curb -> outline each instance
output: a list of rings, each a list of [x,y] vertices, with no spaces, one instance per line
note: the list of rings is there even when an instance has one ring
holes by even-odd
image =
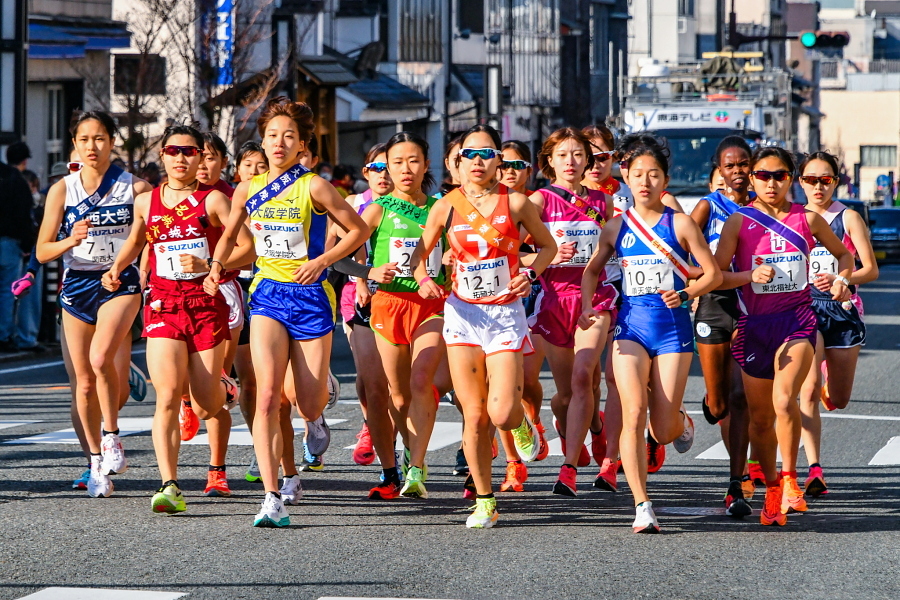
[[[33,359],[50,358],[56,358],[62,355],[61,346],[57,345],[49,345],[46,352],[37,353],[28,351],[19,351],[8,353],[4,352],[0,353],[0,364],[11,363]]]

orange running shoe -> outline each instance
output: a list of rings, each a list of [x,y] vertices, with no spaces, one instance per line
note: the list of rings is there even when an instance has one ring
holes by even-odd
[[[576,497],[576,490],[577,470],[567,465],[563,465],[560,470],[559,477],[552,490],[554,494]]]
[[[539,451],[534,461],[543,461],[549,454],[549,448],[545,436],[545,429],[541,421],[534,424],[539,434]]]
[[[604,458],[598,475],[594,482],[593,487],[602,490],[613,492],[617,492],[617,464],[610,459]]]
[[[787,521],[787,516],[781,512],[782,495],[783,496],[781,481],[778,484],[766,486],[766,494],[763,508],[760,513],[760,523],[765,526],[774,525],[784,526]]]
[[[827,362],[823,361],[820,368],[822,376],[823,385],[820,391],[820,400],[825,409],[830,412],[838,409],[837,406],[832,403],[830,399],[830,395],[828,385],[828,375]]]
[[[578,460],[577,467],[584,467],[590,465],[590,455],[588,452],[586,445],[582,444],[582,448]],[[558,420],[554,419],[554,426],[560,440],[561,450],[564,457],[566,454],[566,443],[565,438],[560,431],[559,423]]]
[[[762,469],[758,461],[749,460],[748,463],[749,467],[748,472],[751,479],[755,486],[761,487],[766,485],[765,477]]]
[[[492,460],[497,458],[497,457],[499,453],[498,445],[496,435],[492,440]]]
[[[797,478],[786,475],[782,479],[783,495],[781,505],[781,512],[785,515],[792,512],[806,512],[808,508],[805,500],[803,491],[799,488]]]
[[[366,466],[372,464],[375,458],[375,454],[368,425],[365,421],[356,437],[358,441],[354,449],[352,457],[354,462],[359,465]]]
[[[471,474],[469,474],[466,479],[464,483],[463,498],[469,500],[476,498],[477,494],[477,491],[475,487],[474,480]]]
[[[399,498],[403,485],[398,481],[387,481],[381,483],[377,486],[372,488],[369,492],[368,497],[370,499],[383,500],[389,500]]]
[[[647,443],[648,468],[647,473],[655,473],[659,471],[663,465],[666,453],[664,445],[660,444],[648,434]]]
[[[508,461],[506,469],[506,476],[500,487],[501,492],[513,491],[514,492],[524,492],[523,482],[527,479],[527,467],[522,461]]]
[[[231,497],[231,492],[227,480],[225,471],[208,471],[207,485],[204,491],[204,495],[211,497]]]
[[[180,432],[182,441],[188,441],[194,438],[198,432],[200,427],[200,422],[193,410],[189,397],[183,395],[179,416]]]
[[[741,481],[741,486],[743,494],[745,500],[751,500],[755,494],[755,490],[756,486],[752,478],[748,475],[744,475]]]
[[[601,467],[606,456],[607,440],[605,430],[605,416],[603,411],[599,411],[600,419],[604,426],[603,426],[598,434],[596,434],[591,430],[591,453],[597,465]]]

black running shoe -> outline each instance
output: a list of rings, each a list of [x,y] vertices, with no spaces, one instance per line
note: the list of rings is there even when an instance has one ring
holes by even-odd
[[[464,476],[464,477],[469,475],[469,468],[463,449],[459,448],[456,455],[456,464],[453,471],[453,475],[458,476]]]
[[[742,519],[752,513],[752,509],[748,501],[744,499],[743,489],[740,481],[731,481],[726,495],[724,501],[726,508],[726,515],[738,519]]]

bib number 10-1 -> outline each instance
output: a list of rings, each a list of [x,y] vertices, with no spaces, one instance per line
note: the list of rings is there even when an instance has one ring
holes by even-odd
[[[619,261],[623,275],[623,289],[626,296],[638,296],[658,293],[660,289],[672,289],[674,285],[674,269],[671,262],[664,258],[652,255],[634,256],[622,257]]]

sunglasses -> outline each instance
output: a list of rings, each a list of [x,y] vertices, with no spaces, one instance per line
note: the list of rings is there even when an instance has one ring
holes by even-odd
[[[83,166],[82,163],[78,162],[69,162],[67,165],[67,170],[71,173],[77,172],[81,170]]]
[[[529,162],[522,160],[513,160],[507,161],[505,160],[501,162],[500,169],[503,170],[512,169],[518,171],[524,170],[529,168],[532,166]]]
[[[800,181],[811,186],[814,186],[820,183],[824,186],[830,186],[837,178],[834,176],[800,176]]]
[[[791,173],[785,170],[773,171],[758,170],[751,173],[752,176],[760,181],[766,182],[772,179],[778,182],[783,182],[791,177]]]
[[[604,162],[609,159],[613,156],[614,152],[610,151],[603,151],[601,152],[597,152],[593,154],[595,161]]]
[[[186,157],[194,157],[201,153],[201,149],[195,146],[185,146],[167,145],[162,148],[163,154],[172,157],[182,154]]]
[[[387,168],[387,163],[383,162],[372,162],[366,164],[365,167],[366,170],[371,171],[378,173],[384,172]]]
[[[500,156],[500,151],[493,148],[483,148],[479,149],[469,148],[464,148],[459,151],[460,156],[468,160],[472,160],[477,157],[483,160],[490,160],[499,156]]]

